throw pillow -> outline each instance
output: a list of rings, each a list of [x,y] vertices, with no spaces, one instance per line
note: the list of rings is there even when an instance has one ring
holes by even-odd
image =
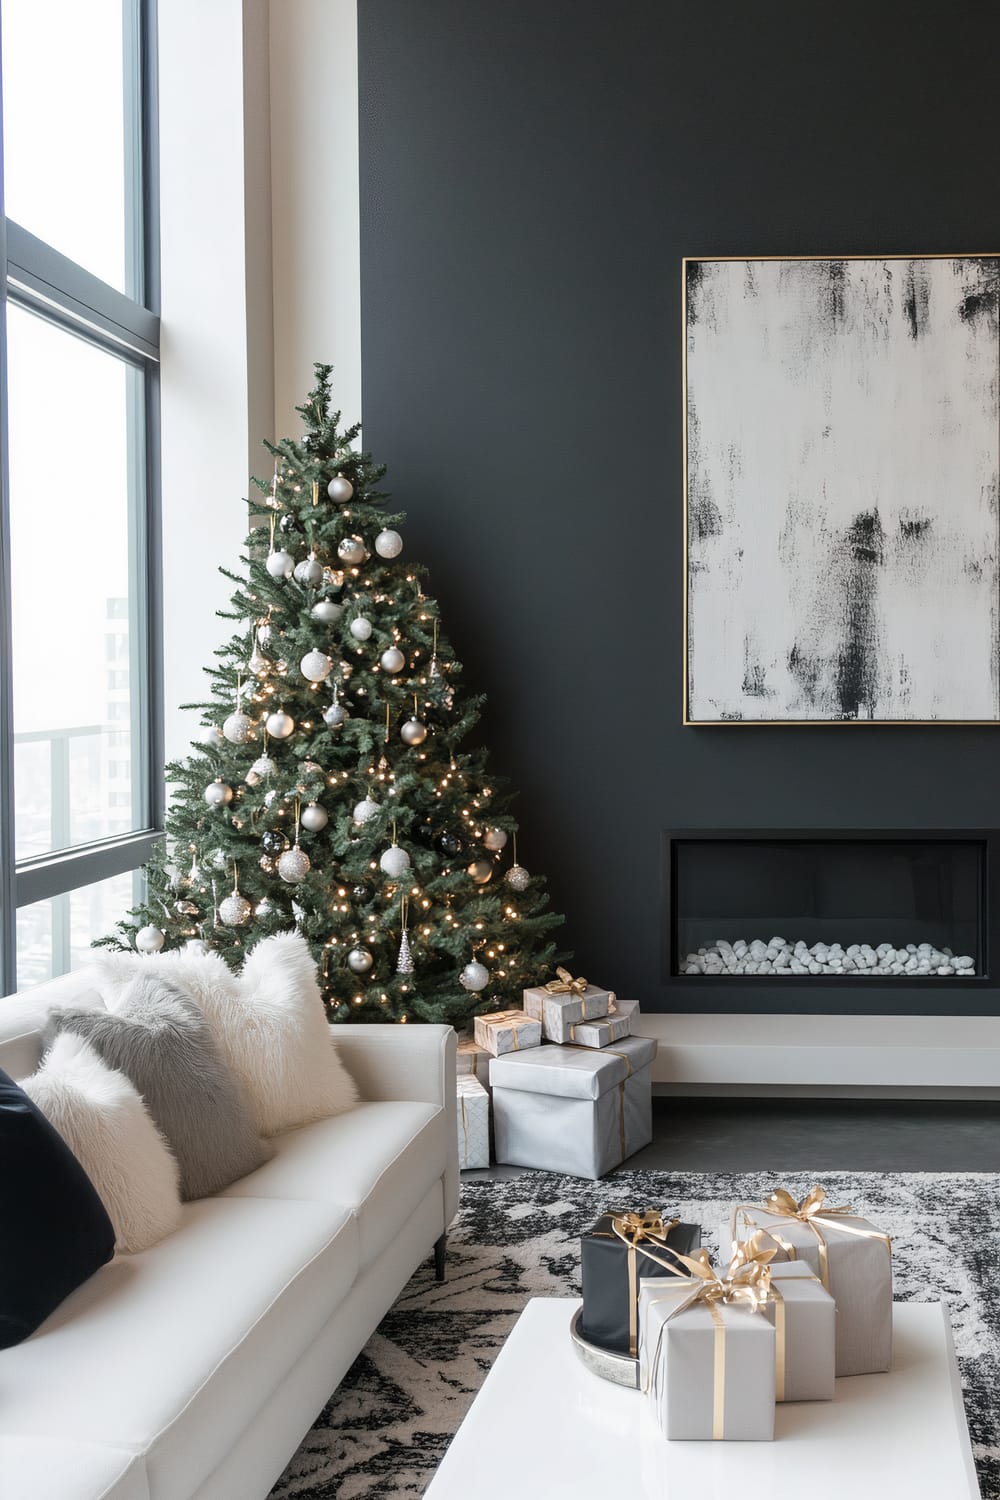
[[[349,1110],[358,1102],[357,1088],[338,1056],[325,1012],[309,945],[299,932],[271,936],[258,943],[245,962],[240,976],[234,976],[218,955],[181,949],[149,957],[131,954],[109,954],[96,959],[96,968],[108,1005],[117,1011],[125,977],[146,970],[167,976],[183,987],[202,1010],[227,1061],[246,1089],[260,1133],[268,1136]]]
[[[272,1154],[258,1138],[249,1105],[240,1083],[226,1063],[199,1008],[172,985],[152,973],[142,973],[127,987],[114,1014],[68,1009],[50,1012],[46,1037],[69,1031],[86,1038],[108,1066],[124,1072],[144,1099],[148,1111],[170,1145],[180,1166],[181,1196],[187,1200],[213,1195],[261,1165]]]
[[[112,1221],[118,1251],[136,1252],[152,1246],[179,1226],[181,1211],[178,1165],[132,1084],[123,1073],[107,1067],[95,1051],[81,1036],[69,1033],[57,1036],[36,1073],[21,1082],[21,1086],[62,1136],[93,1182]]]
[[[0,1349],[10,1347],[28,1337],[64,1299],[112,1257],[116,1233],[98,1193],[63,1138],[24,1091],[0,1069]]]

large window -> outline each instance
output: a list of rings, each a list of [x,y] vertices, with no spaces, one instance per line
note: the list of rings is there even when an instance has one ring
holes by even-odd
[[[162,765],[159,689],[156,453],[158,340],[153,115],[153,0],[0,0],[3,317],[0,329],[0,679],[0,994],[64,973],[134,900],[138,874],[161,825]]]

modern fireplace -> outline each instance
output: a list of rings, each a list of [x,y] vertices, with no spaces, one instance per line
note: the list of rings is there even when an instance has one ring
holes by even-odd
[[[967,831],[839,830],[673,830],[664,836],[664,975],[670,985],[684,988],[686,1008],[720,1011],[751,1005],[755,1010],[949,1014],[996,1013],[996,977],[990,970],[1000,964],[1000,939],[990,901],[991,871],[1000,848],[1000,833]]]

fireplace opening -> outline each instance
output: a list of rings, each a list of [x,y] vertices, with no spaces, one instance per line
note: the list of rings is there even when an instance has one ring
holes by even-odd
[[[669,913],[665,960],[670,982],[772,985],[951,986],[969,990],[989,979],[990,952],[987,889],[992,834],[796,831],[738,833],[679,831],[667,835],[665,855]]]

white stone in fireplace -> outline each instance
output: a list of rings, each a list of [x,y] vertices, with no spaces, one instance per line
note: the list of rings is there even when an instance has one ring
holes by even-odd
[[[975,974],[975,960],[969,955],[954,955],[950,948],[939,949],[927,942],[896,947],[888,941],[875,945],[851,943],[846,949],[839,942],[808,945],[802,939],[794,943],[776,935],[768,940],[721,939],[687,954],[680,969],[683,974],[722,977],[729,975],[777,975],[861,977],[880,976],[915,978],[937,975],[969,978]]]

